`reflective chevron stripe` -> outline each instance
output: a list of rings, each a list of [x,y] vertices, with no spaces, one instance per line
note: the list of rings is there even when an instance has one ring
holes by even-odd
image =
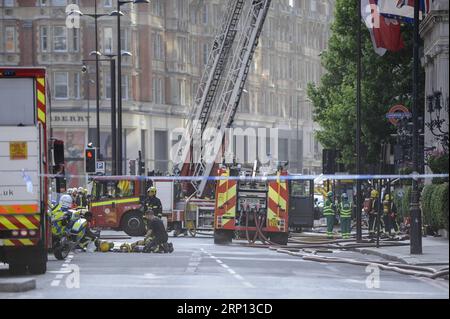
[[[46,120],[46,96],[45,91],[46,93],[45,86],[45,79],[43,78],[37,78],[36,80],[36,84],[37,106],[37,110],[38,120],[43,124],[45,124]]]

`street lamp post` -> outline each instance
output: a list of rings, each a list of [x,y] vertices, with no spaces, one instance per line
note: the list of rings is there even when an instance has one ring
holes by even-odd
[[[111,151],[112,175],[117,175],[116,154],[116,96],[116,81],[115,77],[116,75],[115,66],[115,62],[114,58],[116,55],[109,54],[111,55],[105,55],[109,59],[83,60],[83,64],[88,61],[110,61],[110,72],[111,94],[111,135],[112,149]],[[102,54],[100,52],[97,57]]]
[[[90,84],[95,84],[95,81],[91,80],[89,74],[87,67],[83,66],[82,69],[82,73],[85,73],[85,88],[86,92],[85,94],[87,102],[87,139],[89,144],[91,142],[90,137],[90,133],[89,135],[90,129]]]
[[[412,151],[413,163],[413,169],[415,173],[419,172],[418,153],[418,122],[419,102],[418,98],[419,82],[419,23],[420,25],[419,16],[419,0],[414,0],[414,34],[413,57],[413,101],[412,105],[413,127],[413,147]],[[410,254],[422,254],[422,226],[421,211],[419,205],[419,198],[418,181],[414,178],[412,181],[412,188],[410,208],[411,223],[410,238]]]
[[[117,107],[118,115],[118,130],[117,151],[118,157],[117,164],[118,168],[117,172],[121,176],[123,167],[122,160],[123,153],[122,148],[122,82],[121,75],[122,77],[121,68],[122,64],[121,57],[121,26],[120,19],[123,14],[120,10],[120,7],[128,3],[133,3],[137,4],[142,3],[149,3],[149,0],[117,0],[117,11],[114,11],[110,14],[113,16],[117,16],[117,50],[118,54],[117,61],[117,93],[118,103]]]
[[[100,156],[100,99],[99,94],[100,90],[99,83],[100,83],[99,78],[99,59],[98,36],[98,19],[105,16],[109,16],[111,14],[101,14],[97,13],[97,0],[95,0],[94,7],[94,14],[87,14],[82,12],[78,10],[71,10],[68,15],[76,14],[80,16],[86,16],[90,17],[94,19],[95,33],[95,49],[96,77],[96,145],[94,145],[98,148]]]

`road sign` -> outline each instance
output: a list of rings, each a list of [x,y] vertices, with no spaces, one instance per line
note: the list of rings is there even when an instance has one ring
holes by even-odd
[[[96,164],[96,173],[105,173],[105,162],[103,161],[97,161]]]
[[[398,104],[390,108],[390,109],[386,115],[386,117],[391,123],[392,124],[396,126],[401,118],[410,118],[412,115],[410,111],[409,113],[409,109],[402,105]]]

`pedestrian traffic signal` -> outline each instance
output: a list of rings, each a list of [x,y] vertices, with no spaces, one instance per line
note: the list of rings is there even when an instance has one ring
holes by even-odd
[[[86,148],[85,151],[85,169],[86,173],[95,173],[96,171],[96,149],[94,148]]]

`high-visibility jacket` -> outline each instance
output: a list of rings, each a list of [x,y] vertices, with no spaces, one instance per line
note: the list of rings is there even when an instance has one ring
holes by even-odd
[[[340,216],[343,218],[350,218],[351,216],[352,211],[351,204],[348,202],[341,202],[340,207]]]
[[[324,204],[323,213],[324,216],[328,216],[333,215],[335,214],[333,202],[329,199],[327,199]]]

